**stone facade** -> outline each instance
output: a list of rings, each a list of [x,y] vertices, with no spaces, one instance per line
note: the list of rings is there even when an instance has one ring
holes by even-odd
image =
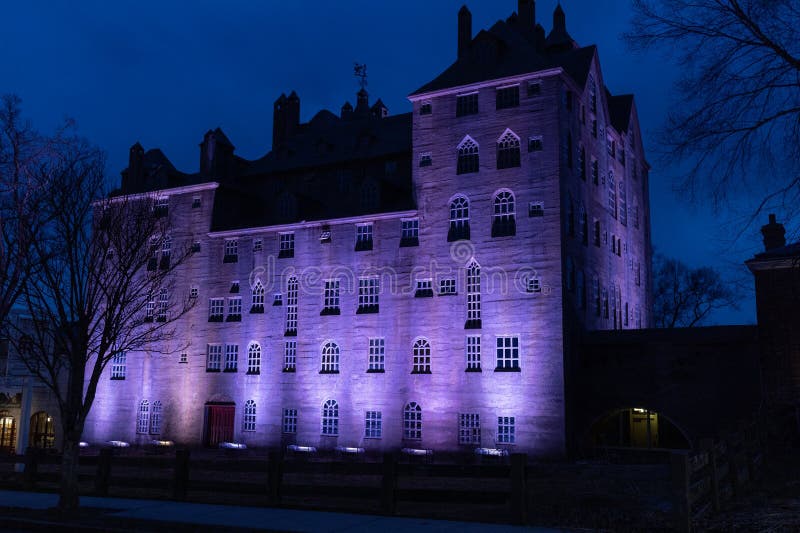
[[[175,171],[161,152],[133,147],[121,194],[144,192],[164,199],[174,226],[172,244],[198,247],[181,269],[176,293],[197,299],[195,307],[179,321],[179,341],[126,356],[124,379],[103,378],[86,430],[86,440],[125,440],[144,444],[154,437],[195,445],[231,439],[255,447],[294,443],[321,447],[350,446],[388,450],[404,447],[467,452],[477,447],[510,448],[540,456],[562,456],[568,447],[571,342],[582,329],[631,329],[649,324],[650,251],[647,170],[635,106],[631,96],[613,97],[606,91],[595,47],[579,48],[570,37],[559,6],[549,38],[534,20],[533,1],[521,0],[517,14],[473,38],[468,10],[459,12],[459,59],[439,77],[412,94],[413,113],[390,118],[380,100],[371,107],[362,88],[355,109],[346,102],[339,117],[323,110],[307,124],[299,124],[299,98],[293,93],[276,101],[274,149],[259,161],[245,161],[233,155],[233,146],[220,130],[207,134],[201,147],[201,172],[194,176]],[[375,278],[379,289],[377,306],[365,293]],[[292,325],[293,279],[297,279],[296,328]],[[213,299],[223,299],[223,311],[215,316]],[[248,361],[256,343],[261,359]],[[230,345],[238,347],[236,367]],[[160,402],[154,424],[153,403]]]

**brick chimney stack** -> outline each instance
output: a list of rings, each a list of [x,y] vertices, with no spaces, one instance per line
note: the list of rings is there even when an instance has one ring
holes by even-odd
[[[465,56],[469,48],[472,38],[472,20],[471,13],[467,7],[464,4],[458,12],[458,58],[461,58]]]
[[[786,245],[785,236],[785,229],[783,225],[776,222],[776,214],[769,214],[769,223],[761,227],[761,232],[763,236],[765,251],[770,251],[774,249],[780,248]]]

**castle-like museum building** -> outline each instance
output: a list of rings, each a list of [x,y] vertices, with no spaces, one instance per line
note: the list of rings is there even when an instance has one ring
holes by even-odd
[[[327,448],[351,446],[370,450],[508,448],[538,456],[563,456],[570,442],[570,372],[577,335],[583,330],[643,328],[650,324],[650,246],[648,172],[633,96],[609,93],[595,46],[580,47],[567,32],[565,13],[557,7],[549,34],[535,21],[535,1],[519,0],[517,13],[474,35],[466,6],[458,14],[457,59],[444,72],[409,96],[413,112],[392,116],[380,100],[372,103],[363,87],[354,105],[345,102],[338,114],[323,110],[301,124],[300,99],[294,92],[275,101],[272,149],[259,160],[243,160],[220,128],[206,133],[200,146],[200,172],[178,172],[160,150],[133,145],[119,195],[147,194],[156,198],[156,216],[169,215],[174,230],[153,238],[151,269],[161,268],[179,246],[190,246],[193,254],[178,268],[177,294],[197,302],[176,324],[178,337],[151,349],[120,355],[106,368],[83,439],[92,442],[122,440],[143,444],[157,438],[195,446],[231,441],[257,447],[297,444]],[[155,297],[147,312],[157,321],[162,307]]]

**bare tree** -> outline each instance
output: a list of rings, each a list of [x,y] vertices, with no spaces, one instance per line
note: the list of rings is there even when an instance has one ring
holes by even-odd
[[[738,308],[737,295],[736,291],[726,285],[718,271],[710,267],[701,267],[693,269],[678,260],[656,254],[654,258],[653,278],[654,286],[653,291],[654,303],[653,316],[656,327],[665,328],[700,326],[707,319],[713,310],[725,308]]]
[[[108,363],[118,354],[158,345],[156,341],[171,339],[174,334],[173,323],[191,307],[191,300],[174,292],[174,271],[190,254],[189,246],[178,247],[169,240],[170,218],[156,203],[152,196],[106,197],[104,193],[104,158],[101,152],[80,138],[72,137],[69,143],[63,143],[58,161],[48,173],[44,184],[49,192],[38,208],[42,226],[39,237],[33,244],[34,258],[39,267],[32,272],[24,288],[23,299],[34,322],[33,330],[20,348],[26,365],[53,393],[57,402],[63,433],[63,454],[59,508],[70,511],[78,506],[78,472],[79,446],[86,419],[92,407],[99,379]]]
[[[735,198],[744,197],[755,201],[750,217],[750,224],[767,207],[781,209],[789,216],[797,216],[800,203],[800,4],[795,0],[633,0],[635,15],[631,32],[626,35],[627,41],[636,49],[659,49],[673,55],[682,69],[682,79],[675,92],[676,98],[661,137],[673,167],[676,158],[690,165],[678,186],[696,200],[712,199],[718,207]]]

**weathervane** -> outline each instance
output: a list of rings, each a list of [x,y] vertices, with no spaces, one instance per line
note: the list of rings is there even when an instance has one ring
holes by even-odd
[[[365,64],[354,63],[354,75],[359,79],[359,83],[362,90],[365,90],[367,83],[367,65]]]

